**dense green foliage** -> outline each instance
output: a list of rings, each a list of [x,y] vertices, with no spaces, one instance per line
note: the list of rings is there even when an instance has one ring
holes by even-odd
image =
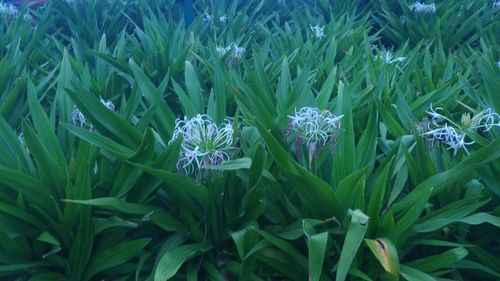
[[[114,1],[94,0],[67,2],[55,0],[46,5],[20,8],[18,15],[0,15],[0,279],[41,281],[134,280],[311,280],[500,280],[500,156],[499,119],[490,130],[475,127],[487,113],[500,112],[500,8],[487,1],[436,1],[436,13],[418,14],[405,0],[367,1],[288,0],[284,1],[196,1],[194,21],[187,28],[183,21],[182,4],[174,1]],[[199,165],[186,167],[179,157],[186,156],[188,131],[178,132],[181,125],[199,114],[205,114],[230,138],[224,143],[210,143],[209,150],[231,145],[210,164],[206,153]],[[340,116],[339,127],[324,143],[304,143],[303,136],[293,130],[291,117],[303,107],[319,108]],[[432,109],[446,117],[467,143],[453,147],[429,134]]]

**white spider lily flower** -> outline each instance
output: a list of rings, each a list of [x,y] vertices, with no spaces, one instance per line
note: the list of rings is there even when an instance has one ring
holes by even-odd
[[[234,133],[231,121],[226,118],[225,123],[218,125],[213,122],[210,116],[203,114],[199,114],[191,119],[185,118],[176,120],[175,129],[172,137],[168,144],[170,144],[179,137],[182,137],[181,149],[177,164],[178,168],[182,168],[188,174],[197,173],[207,165],[215,165],[220,164],[230,159],[229,151],[235,149],[232,146]]]
[[[73,124],[77,126],[84,127],[87,123],[86,119],[82,112],[75,106],[74,105],[71,115],[71,120]]]
[[[440,126],[440,122],[444,121],[450,123],[454,126],[456,127],[460,127],[460,126],[447,117],[437,112],[439,110],[443,110],[443,108],[441,107],[437,107],[433,109],[431,103],[430,107],[430,111],[427,111],[427,112],[431,117],[431,121],[429,124],[429,130],[431,126],[438,127]]]
[[[455,156],[459,149],[463,149],[468,155],[469,153],[466,146],[474,143],[474,141],[469,142],[465,142],[466,135],[462,132],[458,132],[456,128],[449,126],[446,122],[444,125],[431,130],[420,135],[427,136],[431,136],[433,141],[438,141],[448,145],[448,149],[453,149]]]
[[[497,63],[497,65],[500,69],[500,59]],[[500,7],[500,6],[499,5],[499,7]]]
[[[18,15],[19,13],[19,11],[16,6],[15,6],[11,4],[0,3],[0,15],[14,17]]]
[[[226,47],[216,46],[216,51],[219,56],[223,56],[231,49],[230,47]]]
[[[499,8],[500,8],[500,0],[496,0],[498,1],[494,1],[492,7],[494,8],[492,9]]]
[[[302,145],[306,144],[307,146],[309,168],[311,169],[312,165],[312,161],[316,153],[317,149],[329,142],[334,138],[340,126],[340,121],[344,115],[337,116],[326,110],[321,111],[317,108],[309,107],[303,107],[298,111],[296,110],[295,115],[289,116],[289,132],[295,135],[296,139],[295,144],[295,153],[300,157],[302,149]]]
[[[471,145],[475,143],[474,141],[466,142],[465,143],[465,139],[466,135],[463,133],[457,133],[457,134],[453,136],[450,140],[446,141],[446,144],[450,145],[448,149],[453,149],[454,151],[454,155],[456,155],[456,154],[459,149],[463,149],[468,155],[469,153],[469,152],[466,146],[469,145]]]
[[[310,28],[314,34],[315,37],[319,39],[326,36],[324,33],[324,26],[315,25],[315,26],[310,25]]]
[[[469,142],[465,141],[467,130],[475,130],[480,129],[484,132],[488,132],[494,127],[500,127],[500,114],[496,113],[490,107],[472,117],[470,113],[462,113],[461,126],[454,122],[449,118],[437,112],[444,109],[440,107],[434,108],[433,109],[431,104],[431,110],[427,112],[431,117],[431,121],[428,122],[427,131],[419,133],[422,136],[430,136],[433,141],[439,141],[449,146],[448,150],[453,148],[455,156],[459,149],[463,149],[468,154],[467,146],[476,143],[472,141]]]
[[[408,6],[410,10],[416,13],[425,14],[432,14],[436,13],[436,7],[435,3],[428,4],[419,2],[416,2]]]
[[[453,149],[455,156],[459,149],[463,149],[468,155],[469,152],[466,146],[471,145],[475,143],[474,141],[467,142],[465,141],[466,135],[460,126],[449,118],[437,112],[444,109],[440,107],[432,108],[432,103],[430,106],[430,111],[427,111],[431,118],[427,125],[427,131],[420,134],[422,136],[430,136],[433,142],[438,141],[447,145],[449,149]],[[468,122],[470,116],[462,115],[462,120]]]
[[[104,100],[101,96],[100,98],[100,102],[108,109],[114,112],[115,111],[115,107],[113,103],[109,100]]]
[[[232,50],[232,54],[233,58],[238,60],[242,58],[246,50],[244,47],[241,47],[236,44],[237,43],[232,42],[232,43],[227,46],[228,47],[216,46],[216,51],[219,56],[223,56],[227,53]]]
[[[240,47],[234,43],[233,44],[232,42],[231,47],[233,50],[233,57],[236,59],[241,59],[246,50],[244,47]]]
[[[18,9],[15,5],[3,3],[0,3],[0,16],[2,16],[7,19],[13,19],[21,15],[20,11]],[[33,17],[27,12],[22,15],[24,20],[28,22],[33,20]]]
[[[21,131],[18,136],[18,139],[21,144],[25,144],[25,141],[23,132]]]
[[[315,143],[326,144],[329,140],[339,128],[339,123],[343,116],[344,115],[336,116],[327,110],[320,111],[318,108],[308,107],[303,107],[298,111],[296,111],[294,116],[288,116],[290,119],[291,129],[296,131],[299,137],[306,141],[307,144]]]
[[[500,114],[493,112],[492,108],[487,108],[482,114],[474,128],[479,128],[483,130],[483,132],[487,132],[491,130],[494,126],[500,127]]]
[[[225,15],[219,17],[219,20],[221,23],[225,23],[228,19],[229,18]]]
[[[386,51],[387,52],[383,52],[380,56],[376,56],[380,58],[381,58],[384,63],[389,64],[397,63],[406,61],[407,59],[407,57],[399,56],[401,57],[394,57],[394,55],[392,52]]]
[[[213,20],[213,16],[209,14],[207,13],[209,12],[205,12],[203,15],[203,21],[207,23],[211,23]]]

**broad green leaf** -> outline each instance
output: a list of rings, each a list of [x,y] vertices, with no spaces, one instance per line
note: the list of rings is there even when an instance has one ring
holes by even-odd
[[[36,240],[47,243],[48,244],[51,246],[51,250],[47,253],[42,256],[43,259],[47,258],[47,257],[60,251],[61,250],[61,246],[57,239],[55,238],[49,233],[45,231],[36,239]]]
[[[185,82],[187,90],[188,95],[194,106],[194,107],[199,114],[205,111],[204,103],[204,99],[201,86],[198,77],[194,68],[192,64],[188,60],[185,63]]]
[[[294,161],[289,154],[281,145],[272,135],[269,130],[264,127],[264,125],[257,121],[257,128],[260,134],[264,141],[267,146],[270,153],[273,157],[278,165],[285,171],[292,174],[297,174],[295,166]]]
[[[68,124],[63,124],[61,125],[70,132],[76,136],[89,143],[109,152],[119,159],[125,160],[130,158],[134,156],[134,151],[127,147],[123,146],[104,136],[98,134],[76,126]]]
[[[84,280],[90,280],[98,273],[108,269],[122,264],[139,255],[144,250],[145,246],[152,240],[148,238],[144,238],[120,243],[115,246],[105,249],[102,251],[94,254],[94,255],[90,260],[90,262],[84,276]]]
[[[397,281],[399,274],[399,260],[396,248],[392,242],[386,238],[380,238],[372,240],[370,239],[365,239],[366,243],[373,254],[377,259],[385,270],[391,274]]]
[[[324,259],[326,253],[328,237],[328,233],[323,231],[322,233],[316,234],[308,237],[308,258],[309,276],[308,280],[313,281],[319,281],[322,275]]]
[[[250,169],[250,168],[252,164],[252,159],[248,158],[239,158],[241,159],[229,160],[217,165],[212,165],[204,166],[204,168],[211,170],[229,171],[231,170]]]
[[[53,124],[51,124],[40,103],[38,100],[37,94],[34,86],[31,80],[28,80],[28,98],[30,111],[34,126],[38,134],[40,141],[44,146],[55,158],[60,164],[64,163],[64,156],[58,139],[54,132],[55,130]]]
[[[100,133],[110,137],[114,141],[130,149],[135,149],[140,145],[141,139],[141,134],[125,120],[116,113],[105,107],[93,93],[77,85],[73,85],[73,89],[67,89],[66,91],[78,108],[90,122]]]
[[[327,106],[330,101],[333,92],[337,74],[337,67],[334,67],[328,75],[328,76],[321,89],[318,93],[316,97],[316,103],[319,109],[327,108]]]
[[[432,190],[432,194],[436,194],[449,184],[450,184],[458,180],[468,171],[474,170],[476,168],[500,157],[500,139],[497,139],[487,146],[473,152],[462,161],[450,169],[439,173],[421,183],[411,192],[399,202],[394,205],[394,211],[399,211],[408,207],[419,197],[428,190]]]
[[[469,253],[466,249],[462,247],[458,247],[447,251],[440,254],[429,256],[407,263],[407,265],[420,270],[427,273],[433,272],[447,267],[452,265],[461,260],[465,258]]]
[[[57,198],[63,198],[63,191],[66,186],[66,170],[64,166],[54,158],[54,155],[42,144],[32,128],[25,122],[23,122],[23,131],[26,144],[36,162],[40,178],[46,187],[50,187],[51,195]]]
[[[436,281],[436,279],[430,275],[427,274],[421,271],[408,266],[402,265],[401,266],[401,276],[403,276],[406,280],[411,281]]]
[[[170,279],[177,273],[180,268],[187,260],[208,250],[211,247],[204,244],[191,244],[187,245],[183,245],[176,248],[168,251],[159,259],[158,263],[154,272],[154,281],[165,281]]]
[[[29,281],[66,281],[71,280],[62,274],[56,273],[39,273],[29,279]]]
[[[29,263],[22,263],[10,265],[0,265],[0,273],[9,273],[19,271],[23,271],[27,270],[36,269],[40,267],[47,267],[51,264],[47,262],[33,262]]]
[[[381,217],[386,197],[386,193],[388,182],[389,175],[392,165],[394,157],[382,165],[385,165],[379,169],[381,169],[375,182],[372,193],[370,195],[369,203],[367,209],[367,214],[371,219],[371,225],[369,228],[369,234],[373,235],[378,226],[380,218]]]
[[[361,210],[353,210],[355,211],[350,211],[351,219],[342,248],[337,268],[337,271],[335,280],[340,281],[345,280],[355,257],[358,250],[363,240],[368,227],[369,217],[364,214]]]
[[[445,218],[447,217],[440,218],[424,221],[415,225],[412,230],[416,232],[429,232],[437,230],[442,228],[450,224],[455,223],[463,223],[473,225],[480,225],[478,224],[488,223],[497,227],[500,227],[500,217],[494,216],[490,214],[486,213],[478,213],[473,215],[461,218]]]
[[[168,213],[160,209],[156,208],[146,205],[131,203],[126,202],[115,197],[109,197],[105,198],[98,198],[86,200],[64,200],[65,202],[99,207],[110,210],[120,212],[127,214],[142,215],[147,215],[153,222],[167,231],[171,231],[176,230],[180,231],[184,228],[182,223],[177,219]]]
[[[335,163],[341,163],[334,166],[335,173],[335,180],[338,182],[350,174],[355,171],[356,153],[355,146],[353,116],[352,93],[350,93],[350,89],[346,89],[343,82],[339,82],[338,91],[337,112],[343,115],[341,123],[342,132],[338,138],[337,143],[338,141],[335,157]]]
[[[308,262],[306,258],[294,247],[290,243],[279,238],[265,231],[258,229],[255,226],[250,228],[257,233],[270,243],[278,248],[282,251],[297,263],[301,268],[305,269],[309,268],[307,266]]]

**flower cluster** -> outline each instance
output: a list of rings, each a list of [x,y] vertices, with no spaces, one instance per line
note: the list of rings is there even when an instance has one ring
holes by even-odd
[[[81,127],[85,127],[87,126],[91,129],[93,128],[92,124],[88,123],[86,118],[80,110],[75,106],[74,105],[71,115],[71,120],[73,124]],[[109,100],[104,100],[101,96],[100,98],[100,102],[108,109],[114,112],[115,111],[115,107],[113,103]]]
[[[0,15],[14,17],[18,15],[19,13],[18,9],[14,5],[10,4],[0,3]]]
[[[230,159],[229,151],[235,149],[232,146],[234,133],[231,121],[227,118],[224,123],[219,126],[213,122],[210,116],[203,114],[199,114],[191,119],[185,118],[176,120],[175,129],[169,144],[178,138],[182,137],[181,149],[177,165],[179,169],[183,169],[188,174],[198,173],[202,169],[208,165],[215,165],[220,164]]]
[[[232,55],[234,59],[241,59],[243,56],[246,50],[244,47],[241,47],[236,44],[236,43],[233,42],[226,47],[216,46],[216,51],[219,56],[223,56],[227,53],[232,50],[233,51]]]
[[[500,8],[500,0],[496,0],[495,2],[494,0],[492,7],[494,8],[492,9],[499,8]]]
[[[401,57],[394,57],[394,55],[392,52],[386,51],[381,54],[382,55],[377,56],[377,58],[381,58],[384,63],[389,64],[397,63],[406,61],[407,59],[407,57],[399,56]]]
[[[484,132],[488,132],[495,126],[500,127],[500,115],[489,108],[471,118],[469,114],[463,114],[462,116],[460,125],[438,112],[444,109],[440,107],[432,108],[432,104],[429,112],[426,112],[430,115],[431,119],[427,124],[427,131],[422,131],[420,136],[428,136],[434,141],[438,141],[447,145],[449,149],[453,149],[455,156],[459,149],[464,149],[465,153],[469,154],[467,146],[474,144],[474,141],[466,141],[466,130],[475,130],[480,129]]]
[[[21,15],[20,11],[18,9],[15,5],[3,3],[0,3],[0,16],[4,18],[5,19],[11,20],[16,18]],[[23,14],[22,15],[24,20],[28,21],[32,21],[33,19],[31,15],[27,12]]]
[[[334,139],[340,126],[340,121],[343,116],[337,116],[326,110],[319,110],[318,108],[308,107],[302,107],[300,110],[295,112],[295,115],[289,116],[289,127],[288,129],[291,134],[295,136],[295,154],[300,158],[302,154],[302,145],[307,144],[307,149],[309,168],[311,168],[313,159],[317,149]]]
[[[203,15],[203,21],[207,23],[213,23],[213,16],[207,12],[206,11]],[[222,23],[225,23],[228,19],[229,18],[225,15],[219,17],[219,21]]]
[[[343,116],[336,116],[327,110],[320,111],[318,108],[308,107],[302,107],[300,110],[295,112],[295,115],[289,116],[291,128],[294,131],[298,132],[298,137],[305,141],[308,145],[318,143],[323,145],[327,143],[337,130],[339,127],[339,123]]]
[[[423,3],[419,2],[412,3],[414,4],[409,5],[409,9],[414,12],[416,13],[425,14],[435,14],[436,12],[436,6],[434,3],[428,4]]]
[[[319,25],[312,26],[312,24],[310,27],[316,38],[321,39],[321,38],[327,36],[324,33],[324,26],[320,27]]]

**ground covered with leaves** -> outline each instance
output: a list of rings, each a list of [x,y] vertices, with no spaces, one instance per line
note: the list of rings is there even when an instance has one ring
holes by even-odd
[[[172,1],[54,0],[21,7],[0,3],[0,279],[41,281],[136,280],[298,280],[409,280],[500,280],[500,5],[500,1],[443,1],[430,2],[293,0],[285,1],[194,1],[194,19],[186,25],[182,3]]]

